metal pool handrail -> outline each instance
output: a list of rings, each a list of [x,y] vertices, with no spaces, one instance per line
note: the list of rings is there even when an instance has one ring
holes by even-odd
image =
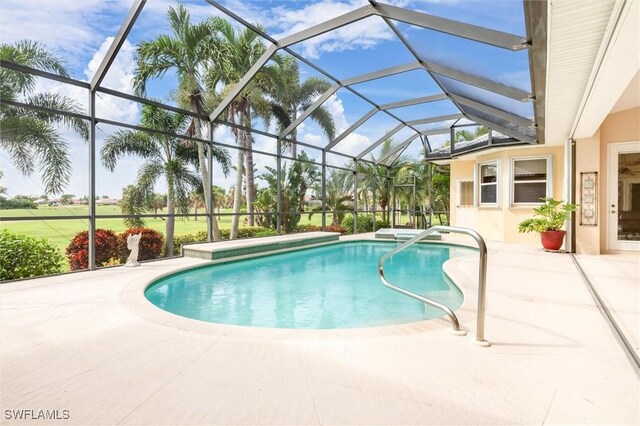
[[[457,317],[450,308],[440,303],[392,284],[385,278],[384,271],[384,264],[389,258],[435,232],[446,232],[463,234],[468,235],[475,239],[479,249],[479,276],[478,297],[477,318],[476,341],[480,346],[489,346],[490,344],[484,338],[484,331],[486,300],[486,281],[487,249],[484,239],[474,230],[468,228],[445,226],[434,226],[424,231],[382,256],[379,261],[378,266],[378,273],[383,284],[387,287],[434,307],[444,311],[452,323],[453,329],[456,334],[465,334],[460,328],[459,322]]]

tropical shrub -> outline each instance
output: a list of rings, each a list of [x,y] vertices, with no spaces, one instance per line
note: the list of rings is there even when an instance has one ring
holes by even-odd
[[[548,231],[556,231],[561,230],[565,223],[569,218],[571,212],[576,211],[579,205],[571,203],[565,203],[560,200],[556,200],[550,197],[541,199],[545,203],[533,209],[534,213],[533,217],[525,220],[518,224],[518,231],[522,233],[531,232],[535,232],[542,233]]]
[[[193,234],[184,234],[175,236],[174,241],[174,252],[179,253],[181,249],[182,245],[191,243],[204,242],[208,240],[206,231],[200,231]],[[238,229],[238,238],[248,238],[270,236],[274,236],[278,234],[274,229],[255,226],[253,227],[242,227]],[[221,240],[228,240],[230,237],[230,229],[220,229],[219,233]]]
[[[207,231],[200,231],[193,234],[189,234],[177,235],[174,238],[174,253],[177,254],[181,253],[181,247],[185,244],[200,242],[205,242],[208,240]],[[225,231],[227,231],[227,239],[228,237],[228,230],[220,230],[221,235]]]
[[[118,257],[118,237],[112,230],[98,229],[95,232],[95,258],[96,266],[105,266],[111,258]],[[66,251],[71,270],[80,270],[88,268],[88,231],[83,231],[76,234],[67,248]]]
[[[0,281],[18,279],[58,273],[62,272],[62,266],[64,258],[58,251],[56,247],[45,239],[35,238],[20,234],[14,234],[4,229],[0,234]]]
[[[8,199],[0,196],[0,209],[38,209],[38,205],[33,201],[27,198],[20,198]]]
[[[299,224],[294,228],[293,233],[313,232],[322,231],[322,227],[320,226],[309,224]]]
[[[372,232],[382,228],[389,227],[388,221],[376,220],[374,229],[373,216],[369,215],[359,214],[357,216],[357,233]],[[341,225],[346,229],[349,234],[354,234],[354,219],[353,215],[348,215],[342,220]]]
[[[338,232],[342,235],[344,235],[348,234],[348,230],[344,227],[339,225],[330,225],[326,226],[326,232]]]
[[[278,235],[276,231],[269,228],[266,228],[254,226],[255,227],[242,227],[238,229],[238,238],[249,238],[263,236],[273,236]]]
[[[121,262],[125,262],[129,254],[129,251],[127,247],[127,239],[129,235],[142,234],[139,243],[139,261],[149,260],[158,258],[162,254],[164,243],[164,236],[156,230],[149,228],[130,228],[118,235],[120,258]]]

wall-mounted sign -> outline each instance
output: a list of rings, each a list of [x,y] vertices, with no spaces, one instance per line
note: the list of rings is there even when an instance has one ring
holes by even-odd
[[[597,190],[597,172],[580,172],[581,195],[580,208],[580,225],[587,226],[597,226],[597,213],[598,209]]]

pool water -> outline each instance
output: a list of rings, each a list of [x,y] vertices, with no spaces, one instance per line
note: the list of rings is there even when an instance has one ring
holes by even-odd
[[[442,316],[442,312],[383,286],[377,274],[377,264],[380,257],[394,248],[397,243],[383,242],[343,242],[330,245],[198,268],[177,273],[157,280],[145,290],[146,298],[161,309],[186,317],[210,322],[249,326],[284,328],[329,329],[379,326],[412,322]],[[442,264],[451,257],[473,253],[473,249],[439,244],[416,244],[397,254],[385,263],[385,274],[391,282],[440,302],[453,309],[457,309],[463,301],[462,293],[443,276]]]

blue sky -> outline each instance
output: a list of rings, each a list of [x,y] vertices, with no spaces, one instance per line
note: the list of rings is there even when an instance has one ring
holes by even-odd
[[[3,0],[0,4],[0,39],[2,43],[28,38],[45,43],[64,59],[75,79],[90,80],[134,0]],[[293,46],[294,50],[340,79],[414,61],[413,57],[378,17],[372,17]],[[526,52],[515,53],[399,23],[400,30],[426,58],[526,89],[529,88]],[[263,26],[277,39],[369,3],[360,0],[288,1],[250,1],[232,0],[220,2],[249,21]],[[520,35],[525,34],[522,0],[494,1],[483,1],[443,0],[423,1],[393,0],[395,5]],[[168,31],[164,15],[168,7],[178,4],[173,0],[149,0],[105,80],[104,85],[120,91],[132,93],[131,80],[135,67],[134,56],[136,43]],[[439,88],[424,71],[414,71],[353,87],[378,104],[437,93]],[[341,132],[372,107],[344,88],[325,103]],[[355,155],[398,123],[379,113],[335,148]],[[123,186],[134,182],[138,164],[138,159],[127,158],[112,173],[97,167],[97,193],[119,198]],[[87,193],[87,149],[83,142],[68,131],[64,135],[72,146],[74,176],[66,192],[81,196]],[[132,123],[137,123],[140,105],[100,94],[97,116]],[[5,174],[3,185],[9,187],[9,195],[42,193],[37,175],[24,179],[10,164],[6,153],[0,151],[0,161]],[[396,110],[403,120],[453,113],[452,104],[442,103]],[[183,1],[195,22],[222,13],[202,0]],[[299,130],[299,139],[320,147],[328,140],[311,120],[306,120]],[[169,74],[149,85],[149,96],[166,100],[175,84],[175,78]],[[41,81],[38,89],[63,93],[86,105],[86,92],[53,82]],[[256,137],[256,150],[275,152],[275,139]],[[99,146],[116,128],[100,124],[97,136]],[[234,144],[229,130],[222,127],[215,132],[219,141]],[[215,183],[227,188],[234,179],[216,172]],[[259,174],[266,165],[274,166],[275,162],[265,157],[258,157]],[[303,77],[319,75],[313,69],[301,63]],[[304,149],[314,158],[320,158],[320,151]],[[399,134],[395,140],[400,143],[405,137]],[[504,100],[488,99],[494,103]],[[158,192],[165,190],[159,185]]]

